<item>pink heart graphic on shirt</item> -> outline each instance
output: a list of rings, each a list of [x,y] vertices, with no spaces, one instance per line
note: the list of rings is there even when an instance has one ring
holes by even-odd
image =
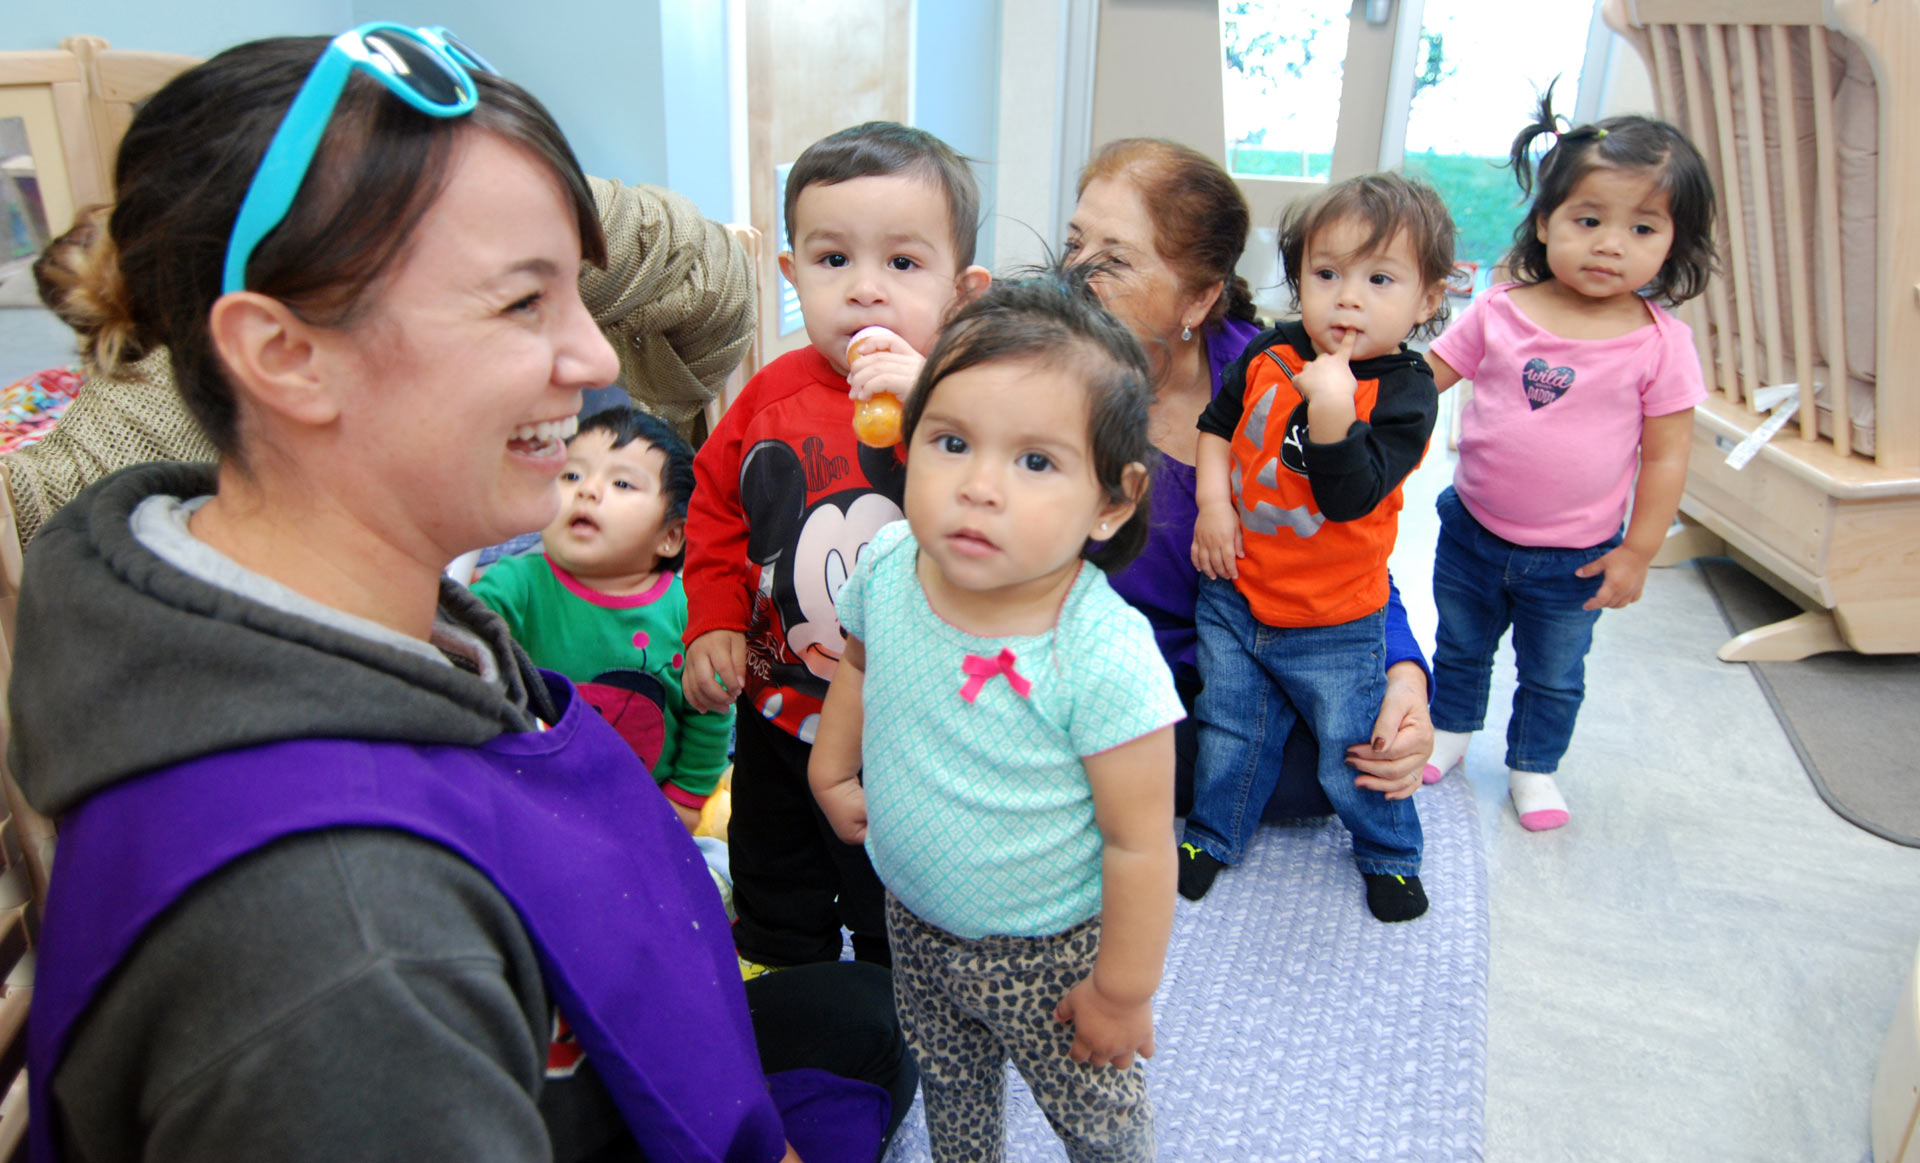
[[[1576,375],[1571,367],[1550,367],[1545,360],[1536,357],[1528,360],[1523,369],[1523,388],[1531,410],[1537,410],[1558,400],[1573,384]]]

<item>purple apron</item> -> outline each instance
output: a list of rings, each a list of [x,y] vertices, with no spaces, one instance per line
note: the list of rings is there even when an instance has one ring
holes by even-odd
[[[891,1106],[884,1090],[819,1071],[790,1071],[769,1082],[761,1072],[728,924],[701,856],[631,750],[561,677],[543,675],[563,715],[549,731],[504,734],[478,747],[302,739],[209,756],[124,782],[92,797],[63,819],[29,1022],[30,1159],[39,1163],[61,1158],[49,1083],[94,995],[154,919],[205,876],[278,838],[319,829],[363,827],[404,830],[445,847],[486,875],[515,910],[537,950],[546,987],[649,1159],[757,1163],[781,1159],[787,1139],[807,1160],[870,1160],[877,1152]]]

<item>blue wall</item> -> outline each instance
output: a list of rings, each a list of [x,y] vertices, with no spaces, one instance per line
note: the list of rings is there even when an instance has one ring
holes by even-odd
[[[1000,0],[916,0],[915,22],[914,122],[975,160],[983,197],[983,222],[975,260],[990,267],[995,223],[992,201],[996,171],[1000,34]]]
[[[2,0],[8,9],[0,24],[0,50],[54,48],[62,37],[79,33],[103,36],[118,47],[208,55],[235,43],[264,36],[330,34],[371,18],[450,26],[549,106],[588,172],[627,181],[666,184],[688,195],[712,218],[733,219],[727,43],[727,0],[574,0],[530,6],[523,0],[234,0],[70,0],[66,3]],[[983,193],[990,199],[994,178],[1000,26],[1000,0],[916,0],[914,120],[978,161]],[[978,254],[992,254],[993,218],[988,202]]]
[[[663,122],[666,171],[658,180],[693,199],[710,218],[746,221],[747,207],[733,207],[727,8],[726,0],[665,0],[660,7],[661,40],[664,50],[659,58],[663,103]]]
[[[374,18],[452,27],[549,106],[589,172],[633,182],[665,182],[670,178],[663,83],[661,0],[578,0],[534,6],[506,0],[223,0],[69,0],[68,4],[1,0],[7,9],[0,21],[0,50],[51,49],[65,36],[81,33],[103,36],[117,47],[208,55],[236,43],[269,35],[329,35]],[[712,36],[722,47],[715,74],[724,93],[724,5],[708,0],[668,0],[668,8],[712,9],[721,31]],[[691,26],[694,14],[675,14],[674,23]]]
[[[104,37],[117,47],[205,56],[236,43],[273,35],[311,35],[336,33],[353,22],[351,0],[252,0],[243,4],[227,0],[175,0],[161,4],[152,0],[69,0],[65,3],[8,0],[4,17],[0,17],[0,50],[54,49],[67,35],[86,34]]]
[[[661,79],[661,20],[659,0],[580,0],[532,5],[502,0],[354,0],[352,21],[387,19],[415,25],[443,24],[458,32],[506,76],[521,84],[548,106],[587,172],[628,182],[665,182],[668,173]]]

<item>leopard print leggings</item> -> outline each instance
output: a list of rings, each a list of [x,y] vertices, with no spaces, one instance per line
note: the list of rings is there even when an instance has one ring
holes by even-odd
[[[919,919],[888,893],[885,909],[893,955],[894,995],[905,1037],[918,1063],[931,1151],[935,1163],[999,1163],[1004,1157],[1005,1062],[1011,1058],[1074,1163],[1146,1163],[1154,1158],[1152,1116],[1140,1059],[1125,1070],[1076,1063],[1068,1057],[1074,1031],[1052,1019],[1057,1002],[1091,971],[1101,935],[1098,916],[1056,935],[962,939]]]

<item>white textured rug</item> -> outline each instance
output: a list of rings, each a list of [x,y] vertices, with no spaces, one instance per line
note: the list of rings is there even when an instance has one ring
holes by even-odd
[[[1422,879],[1432,904],[1428,914],[1409,924],[1384,925],[1369,916],[1346,830],[1336,822],[1308,827],[1263,829],[1244,864],[1222,873],[1204,902],[1179,901],[1163,985],[1156,1000],[1156,1055],[1147,1066],[1161,1161],[1478,1160],[1483,1155],[1488,947],[1487,872],[1473,797],[1466,781],[1456,776],[1418,793],[1426,846]],[[1007,1155],[1012,1162],[1062,1159],[1066,1155],[1016,1075],[1010,1073]],[[887,1156],[887,1163],[913,1163],[930,1158],[917,1102]]]

